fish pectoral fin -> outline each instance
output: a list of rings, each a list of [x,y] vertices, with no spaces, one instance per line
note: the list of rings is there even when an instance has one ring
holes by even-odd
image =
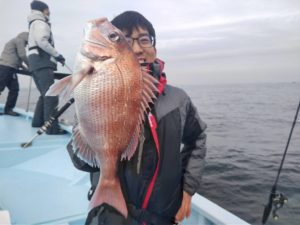
[[[61,99],[66,100],[71,94],[76,86],[83,80],[85,76],[93,72],[93,67],[90,65],[82,69],[77,73],[73,75],[70,75],[54,83],[49,89],[46,94],[46,96],[55,96],[59,95]]]
[[[72,76],[70,75],[62,79],[50,86],[49,90],[46,92],[46,96],[59,96],[59,101],[58,108],[61,108],[69,99],[70,94],[68,91],[70,84],[72,80]]]
[[[65,77],[62,79],[56,82],[52,85],[51,85],[49,89],[46,93],[46,96],[54,96],[61,95],[64,90],[69,86],[72,81],[72,75],[68,75],[70,76]]]
[[[72,78],[72,82],[70,86],[70,91],[73,91],[74,88],[88,75],[92,74],[94,72],[94,68],[91,64],[87,65],[78,72],[79,73],[74,74]]]

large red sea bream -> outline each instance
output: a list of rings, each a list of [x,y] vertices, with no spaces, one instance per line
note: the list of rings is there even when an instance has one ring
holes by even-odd
[[[73,146],[74,150],[79,149],[78,155],[83,160],[93,167],[100,167],[101,174],[99,183],[91,200],[90,207],[92,208],[105,202],[119,210],[126,218],[128,213],[124,198],[120,186],[119,179],[117,175],[118,163],[121,158],[130,159],[136,149],[145,111],[154,97],[154,92],[156,92],[155,79],[142,70],[136,57],[121,31],[114,27],[106,18],[102,18],[88,22],[83,41],[78,55],[75,69],[75,73],[54,84],[46,95],[54,95],[61,94],[67,96],[73,93],[75,104],[77,123],[74,127],[73,134]]]

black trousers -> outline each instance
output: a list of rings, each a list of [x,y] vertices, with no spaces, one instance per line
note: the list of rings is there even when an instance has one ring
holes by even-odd
[[[57,109],[58,103],[58,97],[56,96],[45,96],[46,93],[50,87],[54,82],[54,73],[53,69],[49,68],[43,68],[32,72],[34,73],[33,74],[33,78],[38,89],[41,95],[38,100],[35,110],[34,115],[32,122],[32,126],[35,127],[41,127]],[[57,119],[56,121],[54,121],[52,125],[46,132],[48,134],[57,134],[59,131],[59,127]]]
[[[137,209],[135,206],[129,204],[127,207],[129,211],[128,218],[124,218],[116,209],[109,205],[105,203],[101,204],[101,205],[94,208],[89,212],[86,220],[85,225],[141,225],[145,224],[144,221],[148,225],[171,225],[176,224],[171,222],[171,219],[167,220],[157,215],[144,210]]]
[[[143,225],[145,221],[147,225],[171,225],[175,224],[174,219],[170,218],[163,217],[156,213],[151,212],[147,210],[140,209],[133,205],[127,203],[127,208],[129,213],[129,217],[126,221],[123,217],[118,211],[108,204],[105,203],[100,206],[96,207],[89,212],[88,218],[85,225],[101,225],[102,223],[98,222],[98,224],[94,222],[97,221],[111,221],[107,218],[114,218],[111,223],[104,223],[106,225]],[[100,175],[100,171],[96,172],[90,172],[90,179],[92,185],[88,194],[88,200],[91,200],[97,185]],[[68,147],[68,151],[70,152],[70,150],[73,152],[72,148]],[[68,146],[71,144],[69,142]],[[93,223],[90,221],[95,221],[93,222]],[[118,223],[115,221],[119,221]],[[123,192],[124,194],[124,189]]]
[[[9,91],[8,94],[4,110],[7,111],[11,110],[15,107],[17,100],[18,96],[19,88],[18,78],[16,74],[16,69],[6,66],[0,65],[0,93],[7,87]]]
[[[99,206],[91,210],[88,215],[86,220],[85,225],[143,225],[132,219],[129,214],[127,219],[126,219],[115,209],[111,206],[105,203],[104,203]]]

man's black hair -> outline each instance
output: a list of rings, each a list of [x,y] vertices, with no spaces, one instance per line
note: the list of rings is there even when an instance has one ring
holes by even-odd
[[[111,22],[114,26],[123,31],[125,31],[130,35],[132,34],[133,30],[138,28],[139,27],[140,27],[147,30],[149,32],[150,36],[152,36],[154,40],[154,47],[156,42],[155,39],[155,31],[152,24],[142,15],[139,13],[135,11],[126,11],[122,13],[114,18]]]

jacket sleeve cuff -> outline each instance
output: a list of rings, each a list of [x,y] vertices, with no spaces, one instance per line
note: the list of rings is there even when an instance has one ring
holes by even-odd
[[[192,181],[192,179],[189,179],[190,182],[188,183],[189,182],[184,182],[183,186],[183,190],[187,192],[190,196],[192,196],[196,193],[197,189],[198,185],[199,186],[197,181]]]

